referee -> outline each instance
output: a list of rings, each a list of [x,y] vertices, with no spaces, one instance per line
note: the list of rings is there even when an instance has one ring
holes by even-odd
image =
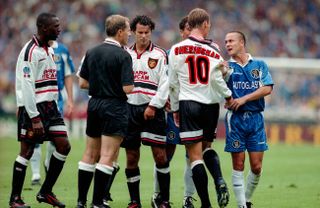
[[[119,15],[112,15],[106,18],[105,24],[107,37],[104,42],[87,51],[83,63],[80,73],[80,87],[88,89],[91,97],[88,104],[87,115],[87,125],[86,129],[87,139],[87,145],[82,159],[79,163],[79,183],[78,188],[79,194],[77,207],[85,207],[88,189],[94,174],[93,207],[109,207],[107,204],[103,205],[103,199],[108,182],[112,180],[112,174],[114,170],[113,164],[117,159],[120,145],[126,133],[128,123],[127,102],[127,94],[131,92],[133,88],[133,81],[132,60],[130,55],[122,48],[127,44],[130,33],[129,19]]]

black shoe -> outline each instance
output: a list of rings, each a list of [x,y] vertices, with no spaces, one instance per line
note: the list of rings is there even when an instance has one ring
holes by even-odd
[[[127,208],[141,208],[141,204],[135,201],[131,201],[128,205]]]
[[[248,208],[252,208],[253,204],[250,202],[246,202],[246,207]]]
[[[76,208],[87,208],[87,206],[85,202],[78,201],[77,204]]]
[[[103,204],[99,205],[96,205],[92,204],[91,207],[92,208],[112,208],[108,205]]]
[[[173,204],[167,201],[162,201],[159,207],[160,208],[171,208],[171,204]]]
[[[30,206],[29,206],[22,200],[21,196],[15,196],[11,198],[9,204],[10,208],[30,208]]]
[[[217,196],[217,200],[220,208],[222,208],[226,207],[229,201],[229,193],[226,183],[223,183],[219,185],[216,188]]]
[[[186,196],[185,198],[184,196],[183,204],[182,208],[194,208],[193,201],[197,201],[197,200],[190,196]]]
[[[151,207],[154,208],[160,208],[160,205],[162,201],[160,194],[154,194],[151,199]]]
[[[113,201],[112,197],[111,199],[111,194],[109,193],[107,193],[105,197],[103,199],[103,204],[108,205],[106,206],[110,206],[109,203],[109,201]]]
[[[65,204],[64,204],[57,199],[55,195],[51,192],[52,193],[41,193],[39,192],[36,197],[36,198],[39,203],[43,202],[49,204],[50,204],[54,207],[56,206],[60,208],[65,208]]]
[[[39,185],[40,187],[41,184],[40,179],[36,179],[32,180],[31,184],[32,186]]]

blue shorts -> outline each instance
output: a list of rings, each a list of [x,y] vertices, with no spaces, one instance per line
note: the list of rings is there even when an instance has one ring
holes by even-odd
[[[225,118],[226,134],[226,141],[225,152],[243,152],[247,150],[249,152],[262,152],[268,149],[267,141],[266,136],[264,125],[264,120],[263,116],[261,112],[248,112],[250,111],[242,112],[236,112],[228,111]]]
[[[167,113],[167,119],[166,130],[167,144],[180,144],[179,129],[180,128],[176,126],[174,122],[173,115],[173,113],[169,112],[171,113]]]

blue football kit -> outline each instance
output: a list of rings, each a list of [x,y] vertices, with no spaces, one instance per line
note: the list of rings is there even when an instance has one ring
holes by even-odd
[[[58,98],[58,108],[62,115],[63,115],[63,111],[64,103],[63,98],[62,91],[65,85],[65,80],[64,82],[65,77],[70,75],[74,73],[75,70],[73,62],[68,49],[65,45],[59,42],[53,42],[55,43],[51,46],[54,50],[54,60],[57,66],[57,80],[59,93]]]
[[[250,101],[239,107],[237,111],[228,110],[225,118],[226,134],[226,142],[225,151],[230,152],[242,152],[246,150],[250,152],[259,152],[267,150],[268,148],[264,124],[263,112],[265,107],[265,102],[263,97],[253,101]],[[274,84],[270,73],[267,66],[263,61],[254,59],[249,55],[248,63],[242,66],[232,59],[228,62],[230,67],[233,71],[230,76],[227,82],[228,87],[231,89],[233,98],[240,98],[257,90],[263,86],[273,86]]]

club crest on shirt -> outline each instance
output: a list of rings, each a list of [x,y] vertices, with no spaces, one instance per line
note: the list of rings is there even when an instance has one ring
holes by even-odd
[[[25,77],[30,78],[30,73],[31,71],[29,67],[25,66],[23,69],[24,78]]]
[[[258,69],[254,69],[250,71],[252,72],[250,73],[253,78],[255,79],[259,78],[260,72]]]
[[[28,130],[27,133],[27,138],[32,138],[34,134],[32,130]]]
[[[240,141],[239,140],[235,140],[232,142],[232,146],[235,148],[239,148],[240,146]]]
[[[61,56],[59,55],[54,54],[53,57],[53,58],[55,62],[59,62],[61,60]]]
[[[149,58],[148,61],[148,65],[150,69],[154,69],[157,65],[159,59],[157,59]]]
[[[174,140],[176,136],[174,131],[170,131],[169,133],[168,131],[168,139],[170,140]]]

